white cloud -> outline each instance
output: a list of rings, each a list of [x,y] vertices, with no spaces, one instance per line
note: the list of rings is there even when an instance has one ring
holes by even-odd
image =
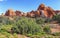
[[[0,0],[0,2],[3,1],[5,0]]]
[[[8,1],[6,0],[0,0],[0,2],[4,1]]]

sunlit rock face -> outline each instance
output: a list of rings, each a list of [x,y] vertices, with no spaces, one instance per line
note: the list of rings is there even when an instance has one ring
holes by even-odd
[[[50,7],[47,7],[47,10],[48,16],[46,16],[52,18],[55,14],[54,10]]]
[[[35,13],[35,17],[40,17],[40,13],[41,14],[39,10],[35,11],[34,15]]]
[[[37,10],[44,10],[45,6],[46,5],[43,4],[39,5],[39,6]]]
[[[38,11],[33,11],[32,9],[32,11],[27,13],[27,17],[40,17],[40,11],[36,10]]]
[[[35,11],[32,10],[30,13],[31,18],[32,17],[35,17]]]
[[[35,17],[35,11],[32,10],[31,12],[27,12],[27,17]]]
[[[56,14],[60,15],[60,10],[56,10],[54,11],[55,13]]]
[[[47,7],[43,4],[41,4],[38,8],[37,10],[39,10],[41,14],[41,16],[44,16],[48,18],[52,18],[55,14],[54,10],[50,7]]]
[[[27,14],[29,15],[27,16],[34,17],[41,17],[52,18],[55,14],[54,10],[50,7],[47,7],[43,4],[41,4],[36,11],[33,11],[33,10]]]
[[[17,10],[15,11],[16,15],[17,16],[22,16],[22,12]]]
[[[24,13],[21,15],[27,17],[27,13]]]
[[[16,16],[15,12],[11,9],[10,9],[6,11],[5,16]]]
[[[60,11],[58,10],[54,10],[50,7],[48,6],[44,6],[46,5],[42,4],[40,5],[39,5],[38,9],[34,11],[34,10],[31,11],[26,13],[19,11],[18,10],[14,11],[11,9],[7,10],[5,14],[5,16],[20,16],[33,17],[42,17],[51,18],[56,14],[60,14]]]

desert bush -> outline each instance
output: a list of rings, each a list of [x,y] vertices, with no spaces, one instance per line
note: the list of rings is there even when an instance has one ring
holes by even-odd
[[[32,36],[30,37],[32,38],[42,38],[38,35],[34,35]]]
[[[53,18],[53,20],[58,21],[60,24],[60,15],[55,15]]]
[[[31,34],[26,34],[27,38],[28,37],[34,36]]]
[[[5,24],[6,24],[7,18],[5,17],[1,17],[0,15],[0,23]]]
[[[10,20],[8,17],[4,16],[5,17],[0,16],[0,23],[2,23],[4,25],[10,25],[14,23],[14,20]]]
[[[49,23],[53,20],[50,18],[46,18],[45,21],[45,23]]]
[[[39,24],[44,24],[45,22],[45,18],[36,18],[36,23]]]
[[[34,21],[31,19],[26,18],[22,18],[19,20],[18,21],[15,25],[14,23],[14,27],[12,27],[12,30],[17,33],[24,34],[34,34],[38,33],[42,31],[41,27]]]
[[[6,32],[10,31],[13,26],[14,25],[2,25],[0,28],[1,31],[8,31]]]
[[[55,38],[51,36],[46,36],[48,37],[44,37],[47,38]]]
[[[14,38],[18,38],[17,34],[15,33],[13,34]]]
[[[60,32],[56,32],[56,33],[51,34],[55,36],[60,36]]]
[[[43,29],[45,33],[46,32],[48,34],[52,33],[51,32],[50,27],[46,25]]]
[[[16,33],[12,34],[11,34],[7,32],[3,32],[1,33],[0,31],[0,38],[18,38],[17,34]]]

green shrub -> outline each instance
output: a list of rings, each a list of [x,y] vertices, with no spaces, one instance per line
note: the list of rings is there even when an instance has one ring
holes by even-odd
[[[60,36],[60,32],[56,32],[56,33],[51,34],[55,36]]]
[[[13,26],[14,25],[4,25],[0,26],[0,32],[6,32],[4,31],[9,32],[10,32],[10,31]]]
[[[12,30],[17,33],[24,34],[34,34],[38,33],[42,31],[41,27],[37,24],[36,23],[36,22],[31,19],[27,18],[20,18],[22,19],[18,20],[16,24],[15,23],[13,28],[12,26]]]
[[[26,34],[27,38],[28,37],[34,36],[31,34]]]
[[[52,20],[53,19],[47,18],[45,19],[45,23],[50,23]]]
[[[46,32],[48,34],[52,33],[51,32],[50,27],[49,26],[45,26],[43,29],[45,33]]]
[[[32,38],[42,38],[38,35],[34,35],[32,36],[30,37]]]
[[[15,34],[11,34],[7,32],[3,32],[1,33],[0,31],[0,38],[18,38],[17,34],[13,33]]]
[[[60,15],[55,15],[53,18],[53,20],[58,21],[60,24]]]
[[[51,36],[46,36],[48,37],[44,37],[47,38],[54,38]]]
[[[44,24],[45,22],[45,18],[37,18],[36,21],[37,24]]]
[[[13,34],[14,38],[18,38],[17,34],[15,33]]]
[[[5,17],[0,16],[0,23],[2,23],[4,25],[10,25],[14,23],[15,21],[14,20],[10,20],[9,17],[3,16]]]

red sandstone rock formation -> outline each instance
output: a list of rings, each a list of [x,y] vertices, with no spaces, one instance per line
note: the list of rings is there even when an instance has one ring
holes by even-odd
[[[40,12],[42,16],[44,15],[46,17],[52,18],[54,16],[52,15],[56,15],[55,14],[54,10],[50,7],[46,7],[44,4],[41,4],[38,8],[37,10],[42,11]]]
[[[22,12],[17,10],[15,11],[16,15],[17,16],[22,16]]]
[[[56,10],[57,11],[54,10],[50,7],[48,7],[43,4],[41,4],[36,11],[31,10],[33,11],[27,13],[23,13],[23,12],[17,10],[17,11],[14,12],[12,9],[10,9],[7,11],[6,11],[5,15],[8,16],[16,16],[14,15],[18,16],[22,16],[33,17],[40,17],[40,16],[44,17],[51,18],[56,14],[58,13],[59,15],[60,11]]]
[[[35,13],[32,9],[32,11],[27,13],[27,17],[34,17],[35,15]]]
[[[47,10],[48,16],[46,16],[52,18],[55,14],[54,10],[50,7],[47,7]]]
[[[60,14],[60,10],[54,10],[55,14]]]
[[[33,17],[41,17],[39,16],[51,18],[54,16],[52,15],[56,15],[55,14],[54,10],[50,7],[47,7],[43,4],[41,4],[36,11],[32,11],[28,13],[28,16]]]
[[[30,17],[40,17],[40,11],[36,10],[38,11],[33,11],[32,9],[32,11],[27,13],[27,16]]]
[[[27,15],[27,13],[24,13],[21,15],[26,17]]]
[[[5,16],[15,16],[16,15],[14,11],[11,9],[10,9],[6,11]]]
[[[40,17],[41,13],[38,9],[36,12],[35,10],[35,17]]]
[[[44,10],[45,6],[44,4],[41,4],[38,8],[37,10]]]

